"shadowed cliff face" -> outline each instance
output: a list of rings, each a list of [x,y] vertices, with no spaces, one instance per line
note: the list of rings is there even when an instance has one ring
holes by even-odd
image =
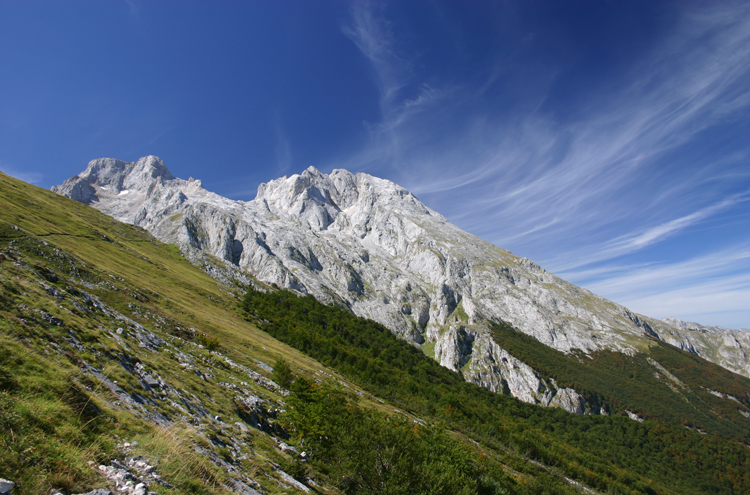
[[[312,167],[300,174],[259,185],[257,197],[251,202],[233,201],[205,190],[200,181],[175,178],[158,158],[150,156],[131,163],[113,159],[93,160],[85,171],[52,190],[95,207],[117,219],[143,227],[163,241],[179,245],[188,258],[199,263],[207,254],[225,261],[227,266],[212,273],[218,279],[247,281],[246,273],[262,282],[290,288],[347,307],[356,314],[380,322],[468,380],[499,392],[505,391],[528,402],[561,406],[572,412],[584,412],[583,400],[571,389],[559,389],[551,379],[540,377],[533,369],[507,353],[489,332],[489,322],[504,322],[562,352],[612,350],[633,354],[648,347],[648,338],[658,338],[713,361],[735,372],[750,376],[750,366],[743,350],[750,347],[748,333],[718,334],[682,329],[639,315],[565,281],[533,263],[460,230],[399,185],[361,173],[356,175],[341,169],[326,175]]]

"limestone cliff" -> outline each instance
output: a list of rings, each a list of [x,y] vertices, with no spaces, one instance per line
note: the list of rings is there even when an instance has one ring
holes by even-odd
[[[507,353],[489,332],[488,322],[504,321],[541,342],[566,353],[577,348],[585,353],[606,349],[632,354],[647,347],[650,338],[658,338],[700,355],[738,373],[750,376],[750,364],[739,357],[749,345],[747,338],[738,340],[732,352],[723,351],[725,335],[682,328],[639,315],[563,280],[533,263],[459,229],[403,188],[387,180],[337,169],[326,175],[312,167],[300,174],[261,184],[253,202],[234,201],[205,190],[199,180],[175,178],[157,157],[149,156],[132,163],[106,158],[91,161],[85,171],[52,190],[97,208],[119,220],[143,227],[162,241],[178,244],[189,259],[200,262],[207,254],[225,261],[224,269],[211,268],[217,278],[242,280],[247,274],[264,283],[290,288],[347,307],[356,314],[378,321],[403,338],[413,342],[445,366],[462,374],[467,380],[533,403],[563,407],[572,412],[589,412],[583,399],[574,390],[558,388],[552,379],[542,378],[530,367]]]

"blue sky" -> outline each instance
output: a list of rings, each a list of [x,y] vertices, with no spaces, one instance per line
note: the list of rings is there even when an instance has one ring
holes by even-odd
[[[252,200],[259,183],[315,166],[325,172],[340,167],[397,181],[462,228],[536,262],[567,279],[641,313],[660,318],[672,316],[707,324],[750,328],[750,3],[737,1],[430,1],[354,2],[332,1],[10,1],[0,2],[0,170],[46,188],[82,171],[90,159],[107,156],[131,160],[150,154],[159,155],[176,176],[202,178],[205,188],[235,199]]]

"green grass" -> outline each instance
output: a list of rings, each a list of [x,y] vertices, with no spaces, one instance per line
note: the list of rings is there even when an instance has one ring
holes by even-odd
[[[233,394],[218,384],[248,382],[247,388],[265,399],[271,408],[283,397],[262,387],[224,363],[224,357],[262,374],[271,375],[258,366],[256,359],[270,364],[281,358],[293,364],[295,370],[312,375],[322,369],[319,364],[265,334],[239,316],[234,294],[183,258],[178,248],[157,242],[142,229],[119,223],[94,209],[0,174],[0,415],[0,476],[17,482],[15,493],[41,493],[53,488],[82,492],[101,485],[103,480],[94,467],[123,455],[114,446],[125,440],[139,439],[139,454],[158,461],[160,474],[177,487],[173,493],[197,492],[225,494],[226,473],[192,449],[214,422],[207,418],[197,425],[182,423],[180,409],[158,393],[145,390],[133,369],[138,363],[151,374],[165,379],[173,389],[196,395],[202,408],[230,425],[240,420]],[[85,371],[87,365],[98,369],[126,393],[146,397],[145,411],[171,418],[172,427],[157,426],[123,406],[102,382]],[[274,454],[273,442],[258,442],[253,448],[255,457],[236,465],[246,473],[256,473],[271,494],[283,491],[270,464]],[[98,298],[108,307],[136,321],[167,343],[155,351],[147,351],[130,334],[131,326],[86,304],[83,292]],[[176,355],[180,351],[193,357],[197,368],[212,375],[207,382],[193,371],[184,371]],[[209,442],[209,448],[227,455],[227,449]],[[45,318],[61,322],[61,326],[49,323]],[[118,342],[117,328],[124,330]]]
[[[2,322],[0,337],[0,375],[2,382],[0,389],[0,477],[11,478],[29,493],[43,493],[53,487],[70,490],[82,487],[87,482],[96,481],[95,473],[87,463],[99,463],[114,455],[114,443],[106,434],[115,419],[103,413],[96,402],[91,400],[76,377],[75,368],[65,363],[58,363],[29,351],[6,335],[8,329],[7,322]]]

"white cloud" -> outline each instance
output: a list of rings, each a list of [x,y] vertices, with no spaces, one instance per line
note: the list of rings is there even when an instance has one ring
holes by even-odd
[[[730,16],[705,16],[689,16],[665,46],[657,51],[635,71],[628,86],[617,94],[593,94],[583,118],[570,122],[556,121],[539,114],[525,115],[519,123],[495,124],[479,116],[477,130],[439,158],[428,161],[427,167],[438,169],[439,173],[420,172],[415,180],[417,193],[426,195],[429,203],[439,211],[452,210],[451,219],[499,244],[537,245],[551,238],[576,238],[580,244],[599,243],[603,227],[618,225],[620,241],[630,241],[612,256],[646,247],[716,212],[712,206],[696,214],[688,213],[692,205],[721,202],[704,186],[706,182],[716,182],[722,174],[750,175],[750,170],[737,165],[745,151],[735,154],[733,163],[694,163],[686,156],[683,171],[667,170],[660,160],[717,123],[744,115],[750,103],[750,16],[744,7]],[[638,216],[654,225],[644,230],[641,224],[627,224]],[[664,175],[664,185],[648,184],[652,175]]]
[[[677,219],[669,221],[655,227],[650,228],[644,232],[635,236],[631,235],[624,238],[616,239],[613,243],[613,248],[618,252],[630,252],[634,250],[643,248],[659,241],[720,211],[726,208],[748,199],[746,195],[739,196],[739,195]]]
[[[747,326],[750,315],[750,245],[739,245],[680,262],[655,265],[629,267],[621,271],[593,270],[567,274],[566,278],[576,280],[589,290],[622,304],[639,313],[659,318],[671,316],[707,324],[720,324],[732,327]],[[601,275],[610,275],[597,281]]]
[[[570,274],[571,270],[609,260],[634,252],[659,242],[722,211],[741,203],[750,200],[750,193],[735,195],[722,201],[681,217],[641,231],[618,237],[602,245],[587,246],[583,252],[569,252],[557,258],[555,270],[561,272],[561,276],[569,276],[578,278],[576,274]]]
[[[658,318],[673,317],[688,321],[696,321],[703,324],[716,325],[732,328],[749,328],[750,308],[747,303],[750,299],[750,278],[746,274],[734,277],[725,277],[709,283],[694,282],[675,289],[644,297],[640,296],[635,290],[628,296],[617,301],[637,312]]]
[[[410,63],[398,55],[394,49],[394,35],[391,24],[381,15],[377,11],[381,6],[369,2],[363,1],[354,4],[352,10],[352,24],[344,26],[343,31],[356,45],[373,66],[381,97],[381,109],[387,121],[390,116],[399,91],[406,85],[411,72]]]
[[[750,267],[750,246],[741,245],[727,249],[713,252],[676,263],[668,263],[657,266],[651,264],[634,270],[630,270],[624,274],[589,284],[589,287],[595,287],[602,292],[615,293],[637,290],[640,294],[647,295],[687,283],[703,283],[730,275],[734,278],[739,276],[750,282],[750,273],[741,273],[743,269]],[[569,277],[579,278],[581,274],[569,273]],[[750,307],[750,298],[745,304]]]
[[[492,108],[478,108],[477,101],[512,68],[495,69],[478,87],[436,86],[442,82],[432,77],[422,96],[405,102],[403,89],[427,80],[415,63],[394,50],[398,35],[373,4],[362,3],[353,9],[353,22],[346,32],[372,64],[381,93],[382,122],[375,126],[370,146],[351,160],[335,166],[388,175],[463,228],[501,246],[527,256],[531,252],[536,261],[568,278],[598,280],[592,288],[620,302],[633,301],[648,309],[637,291],[661,281],[657,292],[675,303],[679,300],[699,303],[701,286],[686,276],[666,275],[685,266],[676,261],[663,267],[652,260],[616,261],[672,239],[677,235],[747,207],[750,142],[712,153],[715,138],[704,137],[737,121],[746,122],[750,103],[750,3],[714,3],[685,10],[671,33],[621,77],[620,89],[591,87],[586,102],[581,102],[574,116],[544,113],[541,106],[529,101],[523,112],[492,114]],[[724,294],[737,311],[745,289],[735,287]],[[730,284],[731,269],[715,272],[717,294],[724,278]],[[551,68],[550,83],[564,68]],[[537,101],[545,101],[547,94],[537,94]],[[703,301],[711,305],[713,296],[706,295]],[[612,276],[608,285],[601,277]]]

